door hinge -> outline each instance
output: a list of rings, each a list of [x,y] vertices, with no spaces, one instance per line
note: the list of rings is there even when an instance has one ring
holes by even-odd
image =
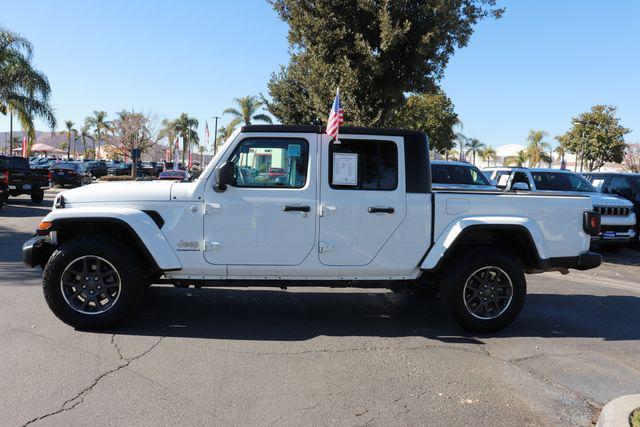
[[[221,205],[217,203],[206,203],[204,206],[203,212],[205,215],[221,209]]]
[[[336,210],[336,207],[323,204],[320,205],[319,214],[321,217],[324,216],[332,214],[335,214]]]
[[[219,242],[209,241],[205,241],[204,243],[205,251],[217,250],[221,248],[221,243]]]
[[[335,249],[335,245],[334,244],[322,241],[321,241],[319,245],[319,252],[321,253],[325,253],[331,251]]]

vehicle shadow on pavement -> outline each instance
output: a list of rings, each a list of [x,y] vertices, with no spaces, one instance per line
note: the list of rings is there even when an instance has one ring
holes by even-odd
[[[0,218],[5,217],[23,218],[32,217],[45,217],[51,210],[52,201],[45,201],[39,205],[35,205],[28,200],[14,200],[10,199],[8,204],[4,205],[0,210]]]
[[[19,262],[22,258],[22,244],[33,237],[33,233],[17,233],[13,228],[0,225],[0,262]]]
[[[214,289],[176,289],[165,287],[153,287],[147,290],[145,297],[133,316],[116,329],[107,332],[129,335],[184,337],[211,339],[300,341],[320,336],[367,336],[390,337],[420,336],[448,343],[464,343],[483,344],[482,337],[464,333],[440,313],[438,299],[388,293],[305,292],[301,291]],[[585,337],[609,340],[640,340],[640,298],[631,296],[614,296],[530,294],[521,317],[512,325],[492,337]]]
[[[603,262],[631,266],[640,266],[640,246],[634,245],[606,245],[604,246],[594,245],[592,249],[601,254],[603,258]]]

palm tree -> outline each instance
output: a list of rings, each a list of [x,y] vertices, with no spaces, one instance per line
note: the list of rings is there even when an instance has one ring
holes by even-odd
[[[468,144],[469,138],[464,135],[465,134],[459,133],[455,133],[455,137],[458,143],[458,149],[459,161],[463,161],[464,160],[465,146]]]
[[[493,159],[494,161],[496,158],[496,153],[495,148],[494,150],[492,146],[488,146],[486,149],[482,150],[481,155],[482,159],[487,161],[487,167],[491,166],[490,165],[490,161]]]
[[[94,139],[94,155],[96,159],[99,157],[100,148],[102,133],[103,131],[108,129],[110,123],[106,119],[107,113],[104,111],[100,111],[94,110],[93,115],[85,118],[85,126],[93,129],[97,139],[97,150]]]
[[[225,126],[218,128],[218,135],[216,141],[214,141],[214,153],[217,152],[217,148],[225,142],[233,133],[238,125],[240,124],[241,120],[240,118],[234,118]]]
[[[229,114],[243,121],[245,125],[251,125],[251,120],[262,121],[271,124],[272,120],[267,114],[257,114],[255,113],[266,104],[256,96],[247,96],[240,98],[235,98],[234,100],[240,109],[232,108],[228,108],[223,111],[223,114]]]
[[[520,150],[517,154],[516,156],[507,156],[505,159],[504,164],[508,166],[509,165],[514,165],[520,167],[524,166],[525,163],[529,160],[528,153],[526,150]]]
[[[185,162],[185,154],[190,147],[190,145],[199,142],[199,137],[197,131],[193,128],[197,129],[199,123],[197,119],[193,117],[189,117],[187,113],[182,113],[177,119],[172,122],[173,131],[176,136],[180,136],[183,140],[182,161],[183,165]]]
[[[22,127],[27,133],[31,140],[35,140],[35,130],[33,122],[34,117],[42,118],[53,129],[56,125],[56,120],[52,108],[49,103],[51,88],[47,77],[41,72],[33,67],[31,63],[32,53],[32,46],[30,42],[18,34],[11,32],[0,27],[0,112],[4,115],[10,114],[10,151],[13,147],[13,115],[16,115]]]
[[[527,148],[528,159],[531,166],[539,166],[541,161],[549,161],[549,156],[545,153],[550,147],[548,143],[543,141],[546,136],[548,136],[547,132],[543,130],[530,130],[527,140],[529,144]]]
[[[201,168],[205,167],[204,166],[204,155],[206,151],[206,149],[205,145],[198,145],[196,148],[197,152],[201,155]]]
[[[552,151],[557,154],[559,159],[561,163],[561,165],[565,164],[565,156],[567,152],[565,145],[564,139],[560,136],[556,136],[555,139],[558,141],[559,145]]]
[[[93,137],[91,136],[90,131],[90,127],[86,124],[81,127],[80,132],[80,136],[82,141],[83,149],[83,154],[86,159],[87,155],[88,151],[87,152],[86,138],[89,138],[93,140],[95,145],[95,141]]]
[[[486,145],[476,138],[471,138],[464,144],[467,149],[466,153],[467,155],[471,153],[472,155],[473,161],[474,166],[476,162],[476,153],[484,149]]]
[[[75,124],[72,121],[68,120],[64,122],[66,123],[65,124],[68,141],[67,146],[67,158],[70,159],[71,141],[71,136],[73,132],[74,138],[74,143],[75,141],[75,135],[77,134],[77,130],[74,127]],[[75,142],[74,145],[74,158],[77,157],[75,151]]]

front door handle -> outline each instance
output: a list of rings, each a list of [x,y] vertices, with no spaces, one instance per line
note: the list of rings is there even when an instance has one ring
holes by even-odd
[[[393,214],[396,210],[392,207],[369,207],[368,210],[369,213],[380,213]]]
[[[310,206],[296,206],[286,205],[284,206],[283,207],[283,212],[289,212],[298,211],[306,213],[310,212]]]

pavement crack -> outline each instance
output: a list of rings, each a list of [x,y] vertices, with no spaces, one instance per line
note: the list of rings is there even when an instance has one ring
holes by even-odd
[[[120,357],[126,362],[101,374],[93,380],[91,384],[80,391],[73,397],[67,400],[55,411],[33,418],[21,426],[25,427],[31,424],[45,419],[50,417],[73,409],[84,401],[86,395],[95,387],[96,387],[103,378],[129,366],[134,361],[140,359],[145,356],[158,346],[165,337],[163,336],[158,339],[153,345],[143,352],[129,359],[124,359],[118,350]],[[111,337],[111,342],[114,343],[113,339],[115,334]],[[117,344],[113,344],[117,347]]]
[[[125,358],[124,358],[120,347],[115,340],[116,334],[114,333],[111,337],[111,343],[114,347],[115,348],[120,359],[121,360],[125,360]]]

